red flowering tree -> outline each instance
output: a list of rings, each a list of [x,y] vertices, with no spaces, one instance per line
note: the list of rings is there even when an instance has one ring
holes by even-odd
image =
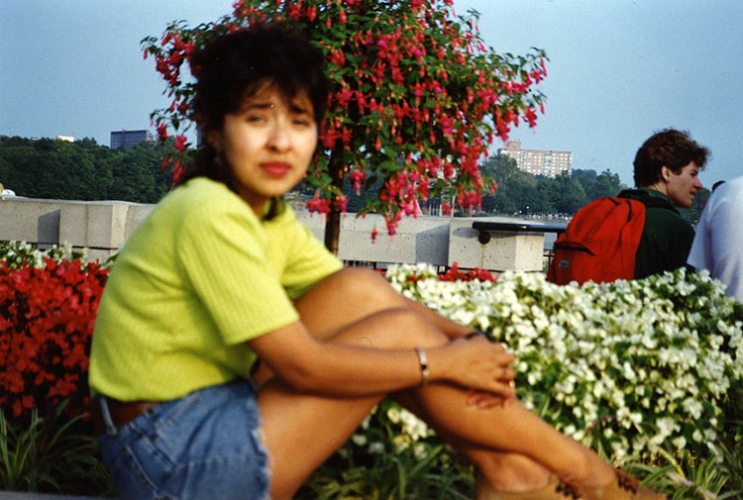
[[[188,29],[182,22],[169,25],[161,38],[149,37],[143,40],[144,53],[155,57],[157,70],[167,82],[166,93],[173,99],[169,108],[152,112],[161,140],[175,134],[175,144],[181,155],[170,160],[177,174],[190,146],[183,135],[191,123],[192,82],[182,74],[182,67],[193,50],[211,36],[239,29],[258,21],[292,20],[326,52],[328,72],[333,82],[325,127],[321,134],[322,149],[306,180],[316,191],[307,208],[328,215],[325,242],[330,249],[337,252],[341,213],[345,211],[346,199],[341,190],[346,177],[358,192],[381,180],[382,187],[378,197],[367,199],[361,213],[374,212],[384,214],[390,235],[403,215],[414,215],[417,199],[445,193],[464,210],[479,206],[484,191],[495,191],[495,181],[481,177],[479,163],[496,137],[506,140],[512,126],[517,126],[520,120],[535,126],[538,108],[543,112],[543,95],[532,87],[546,76],[545,54],[538,49],[525,56],[500,55],[485,46],[478,32],[478,13],[459,18],[452,9],[452,0],[326,0],[272,1],[244,0],[235,2],[233,13],[216,22]]]

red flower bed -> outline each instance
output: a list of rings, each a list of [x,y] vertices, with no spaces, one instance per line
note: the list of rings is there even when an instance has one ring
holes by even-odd
[[[25,421],[34,407],[43,415],[49,415],[63,399],[71,399],[65,410],[70,417],[85,413],[88,400],[88,385],[87,378],[91,340],[99,302],[109,273],[108,269],[96,263],[83,264],[80,260],[59,260],[45,258],[45,267],[37,268],[24,263],[19,269],[13,269],[0,260],[0,405],[6,417],[15,421]],[[438,277],[445,281],[481,279],[493,282],[494,278],[487,270],[478,269],[461,271],[456,264]]]
[[[439,273],[437,277],[439,281],[447,281],[451,282],[456,281],[469,281],[478,280],[482,281],[495,282],[497,278],[489,271],[485,269],[479,268],[460,270],[457,262],[454,262],[451,267],[442,273]],[[407,281],[414,282],[418,282],[421,278],[414,272],[412,277]],[[377,269],[377,272],[384,276],[387,273],[386,269]]]
[[[85,411],[88,399],[87,377],[90,346],[97,309],[109,271],[96,263],[84,264],[77,260],[61,260],[46,259],[44,268],[34,268],[25,264],[19,269],[12,269],[0,262],[0,405],[8,418],[18,422],[27,418],[32,408],[38,408],[41,415],[45,415],[67,397],[71,399],[65,410],[71,417]]]

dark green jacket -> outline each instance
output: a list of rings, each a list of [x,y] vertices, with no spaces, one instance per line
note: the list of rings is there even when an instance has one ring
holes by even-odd
[[[620,196],[641,200],[644,192],[652,197],[664,200],[668,203],[667,207],[649,205],[646,210],[646,221],[641,240],[637,251],[635,269],[635,279],[640,279],[651,275],[674,270],[686,265],[687,258],[694,238],[695,232],[692,226],[682,218],[677,210],[670,205],[670,198],[656,190],[645,188],[623,191]]]

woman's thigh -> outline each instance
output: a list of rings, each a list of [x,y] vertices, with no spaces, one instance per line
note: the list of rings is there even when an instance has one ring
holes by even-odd
[[[104,459],[110,470],[119,499],[177,499],[181,500],[210,498],[229,499],[268,499],[270,480],[267,454],[260,437],[260,420],[254,392],[248,382],[238,381],[197,391],[178,400],[162,404],[117,430],[114,435],[105,434],[98,439]]]

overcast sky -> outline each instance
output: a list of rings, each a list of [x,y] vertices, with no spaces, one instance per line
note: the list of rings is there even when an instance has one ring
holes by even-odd
[[[512,138],[521,140],[523,148],[573,151],[573,168],[618,172],[623,182],[632,185],[632,160],[639,145],[655,131],[669,127],[690,131],[694,139],[712,150],[712,160],[700,178],[708,188],[718,179],[730,179],[743,173],[743,1],[734,0],[454,0],[454,8],[461,14],[474,7],[481,13],[480,28],[485,43],[499,52],[525,53],[532,45],[547,50],[549,76],[539,88],[548,96],[546,111],[533,131],[523,126],[513,132]],[[154,109],[168,105],[152,59],[143,60],[139,43],[145,36],[160,35],[170,21],[184,18],[191,26],[215,20],[231,11],[231,0],[0,0],[0,135],[31,137],[89,137],[104,145],[109,145],[111,131],[150,128],[149,113]]]

